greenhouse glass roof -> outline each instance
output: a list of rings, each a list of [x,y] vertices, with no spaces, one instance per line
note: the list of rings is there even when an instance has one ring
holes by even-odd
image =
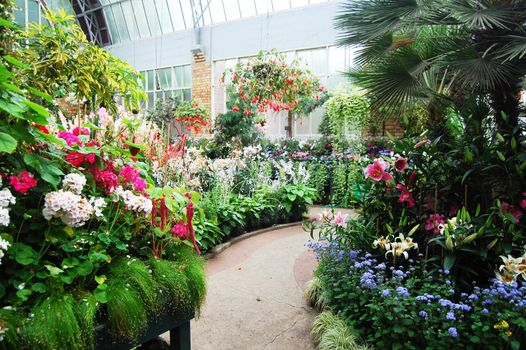
[[[179,31],[263,14],[329,1],[330,0],[98,0],[72,0],[74,7],[80,22],[91,31],[99,31],[91,34],[92,38],[97,38],[100,44],[107,45]],[[102,37],[100,31],[104,31]],[[97,24],[92,23],[97,20]],[[98,12],[97,16],[93,15]]]

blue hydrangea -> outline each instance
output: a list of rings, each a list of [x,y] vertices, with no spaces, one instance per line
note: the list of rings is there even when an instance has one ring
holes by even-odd
[[[448,329],[448,333],[449,333],[451,337],[457,337],[458,335],[457,329],[455,327],[451,327]]]
[[[398,295],[404,297],[408,297],[410,295],[408,289],[404,287],[400,286],[396,288],[396,291]]]
[[[383,298],[384,297],[389,297],[391,294],[391,290],[389,289],[384,289],[381,294]]]
[[[449,311],[446,315],[446,320],[455,321],[456,319],[455,315],[453,311]]]

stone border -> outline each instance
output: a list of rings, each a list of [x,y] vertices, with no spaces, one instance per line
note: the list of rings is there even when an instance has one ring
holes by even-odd
[[[208,260],[216,256],[232,245],[243,240],[271,231],[290,227],[300,225],[304,221],[299,221],[297,222],[282,224],[274,225],[269,227],[249,232],[233,238],[232,239],[213,248],[203,256],[207,260]]]

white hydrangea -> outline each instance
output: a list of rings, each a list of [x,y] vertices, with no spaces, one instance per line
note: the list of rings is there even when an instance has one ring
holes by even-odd
[[[81,227],[88,221],[93,213],[93,208],[89,202],[84,198],[70,191],[60,190],[46,194],[43,211],[43,215],[48,221],[54,218],[60,218],[68,227]]]
[[[81,194],[82,191],[86,183],[86,179],[84,175],[75,173],[71,173],[69,174],[68,174],[64,177],[62,185],[64,190],[73,192],[75,194]]]
[[[10,245],[10,243],[6,240],[0,237],[0,266],[1,264],[1,260],[5,254],[5,251],[7,251]]]
[[[16,203],[16,199],[15,198],[12,194],[8,188],[5,188],[0,191],[0,207],[2,207],[4,208],[10,205],[10,204],[14,204]]]
[[[95,216],[99,218],[103,217],[103,213],[102,211],[107,205],[107,204],[104,199],[105,198],[99,197],[100,198],[91,197],[90,200],[90,204],[92,205],[94,212]]]
[[[8,226],[10,221],[10,219],[9,212],[7,208],[1,207],[0,210],[0,225],[4,226]]]
[[[125,190],[120,186],[118,186],[113,193],[115,195],[114,199],[119,198],[123,200],[125,204],[127,209],[137,212],[143,212],[146,214],[150,213],[153,207],[153,203],[150,199],[143,196],[134,194],[131,190]]]

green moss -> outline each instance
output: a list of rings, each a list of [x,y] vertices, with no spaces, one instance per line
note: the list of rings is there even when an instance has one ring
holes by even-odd
[[[111,263],[108,270],[109,279],[116,278],[122,278],[126,280],[126,282],[139,292],[146,306],[147,311],[154,313],[160,311],[160,307],[156,300],[157,287],[149,267],[142,261],[136,258],[122,258]]]
[[[50,296],[32,309],[33,316],[32,320],[24,324],[22,331],[25,342],[29,348],[42,350],[71,349],[73,350],[86,348],[82,334],[81,328],[77,319],[75,311],[77,305],[76,301],[70,294],[56,296]]]
[[[198,314],[201,307],[204,303],[206,296],[207,288],[205,266],[205,261],[203,257],[197,255],[195,252],[191,251],[183,260],[185,266],[183,271],[188,279],[188,283],[191,293],[192,300],[192,304],[195,309]]]
[[[78,300],[75,310],[77,317],[78,322],[81,328],[82,334],[83,339],[85,339],[87,348],[93,349],[94,345],[93,343],[95,332],[95,319],[98,309],[98,303],[92,293],[85,292],[87,293],[82,294]]]
[[[146,328],[147,324],[147,313],[141,292],[133,286],[127,281],[126,277],[122,278],[116,277],[108,280],[108,288],[111,298],[107,304],[107,316],[110,327],[114,335],[129,338],[134,338],[138,336],[142,330]]]
[[[158,294],[159,301],[161,302],[165,309],[172,310],[186,310],[193,309],[194,304],[191,290],[189,280],[185,273],[182,265],[173,261],[168,260],[150,259],[149,263],[153,272],[153,277],[159,287]]]
[[[0,327],[3,331],[3,341],[0,341],[0,349],[18,349],[22,347],[22,339],[18,333],[19,327],[23,324],[24,318],[22,314],[14,309],[5,309],[1,308],[0,311]]]

